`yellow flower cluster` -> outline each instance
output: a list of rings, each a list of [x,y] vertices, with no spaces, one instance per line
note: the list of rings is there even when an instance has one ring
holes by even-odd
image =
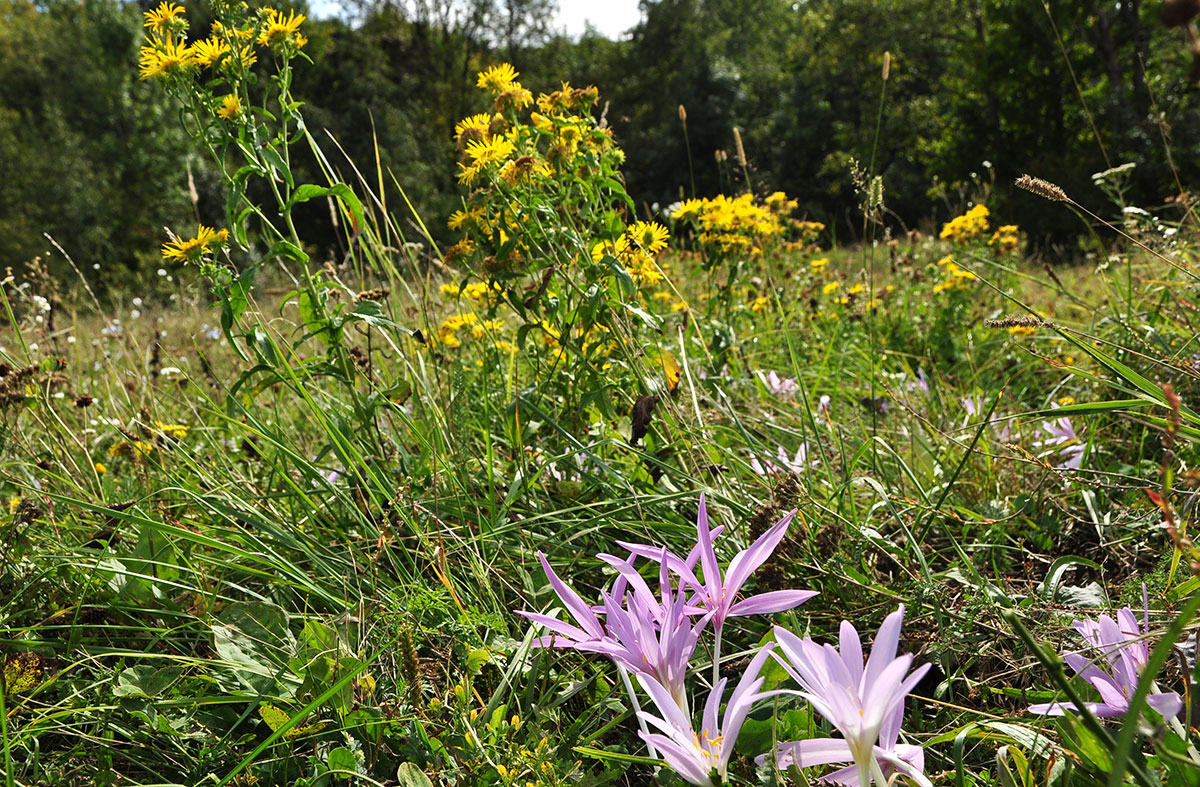
[[[667,247],[669,232],[666,228],[655,222],[640,221],[628,227],[614,242],[603,241],[592,247],[591,255],[594,262],[599,263],[607,256],[612,256],[618,260],[639,287],[653,287],[663,280],[662,270],[654,258]]]
[[[681,203],[672,216],[678,221],[690,221],[700,229],[699,241],[704,245],[722,254],[747,253],[756,256],[761,254],[764,243],[770,239],[783,236],[791,229],[800,234],[797,249],[802,248],[825,227],[821,223],[796,221],[788,217],[798,206],[798,201],[788,198],[784,192],[775,192],[759,202],[749,193],[732,198],[722,195],[713,198],[689,199]]]
[[[988,242],[989,246],[994,247],[996,251],[1003,253],[1016,253],[1020,244],[1019,229],[1017,225],[1002,225],[997,229]]]
[[[154,423],[157,431],[166,436],[175,440],[180,440],[186,437],[189,431],[188,425],[166,423],[156,420]]]
[[[962,215],[956,217],[944,225],[940,234],[941,239],[957,243],[965,243],[982,237],[987,231],[989,227],[988,219],[990,214],[988,208],[984,205],[980,204],[975,206]]]
[[[561,191],[571,185],[561,177],[582,171],[603,176],[614,173],[624,156],[612,141],[611,130],[602,127],[589,113],[600,97],[596,87],[577,89],[564,82],[560,89],[536,98],[537,109],[525,120],[520,113],[535,103],[531,93],[517,81],[519,73],[506,62],[479,72],[477,86],[493,95],[491,110],[466,117],[455,126],[455,141],[460,154],[458,178],[461,185],[475,187],[463,209],[452,214],[447,226],[467,235],[452,248],[454,258],[482,253],[485,267],[495,272],[527,259],[534,242],[530,237],[545,220],[535,209],[540,205],[562,206]]]
[[[503,351],[511,350],[511,344],[500,338],[504,325],[504,320],[480,320],[473,311],[449,316],[441,323],[437,335],[437,342],[446,348],[457,348],[462,346],[464,338],[482,339],[487,338]]]
[[[217,230],[200,224],[196,236],[190,239],[176,238],[162,246],[161,254],[164,258],[184,263],[195,261],[205,254],[227,243],[230,236],[228,230],[223,229]]]
[[[943,272],[943,279],[932,287],[933,293],[939,293],[953,289],[965,289],[976,277],[973,273],[960,267],[951,256],[947,256],[936,262]]]
[[[298,31],[306,16],[290,11],[286,14],[272,8],[266,8],[244,28],[226,26],[219,20],[213,22],[210,36],[187,43],[186,38],[188,27],[184,7],[169,0],[164,0],[157,7],[144,13],[144,25],[148,32],[148,42],[139,50],[139,74],[142,79],[165,78],[190,74],[197,68],[249,68],[257,62],[254,44],[269,48],[286,56],[292,56],[307,43],[307,38]],[[240,97],[233,95],[224,98],[216,113],[227,121],[240,115]]]

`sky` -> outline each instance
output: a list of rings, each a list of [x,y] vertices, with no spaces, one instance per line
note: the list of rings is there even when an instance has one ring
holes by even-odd
[[[637,0],[559,0],[558,26],[565,27],[568,35],[575,37],[583,33],[588,22],[606,37],[614,39],[620,38],[627,30],[638,23],[640,16]]]
[[[589,23],[603,35],[613,39],[621,38],[625,32],[637,24],[640,18],[638,0],[558,0],[559,10],[554,26],[560,29],[564,28],[569,36],[578,37],[584,32]],[[325,18],[339,14],[340,3],[336,0],[309,0],[314,17]]]

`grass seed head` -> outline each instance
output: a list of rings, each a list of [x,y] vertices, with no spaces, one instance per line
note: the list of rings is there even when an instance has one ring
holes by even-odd
[[[1045,180],[1025,174],[1016,179],[1015,184],[1018,187],[1053,201],[1070,201],[1064,190],[1058,186]]]

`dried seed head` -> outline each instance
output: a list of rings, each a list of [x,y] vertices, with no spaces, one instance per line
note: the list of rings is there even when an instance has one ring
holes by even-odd
[[[734,126],[733,131],[738,163],[742,168],[746,168],[747,164],[747,158],[745,153],[741,136],[738,128]]]
[[[1052,325],[1050,323],[1038,317],[1030,316],[1009,316],[1001,319],[986,319],[984,322],[986,327],[993,328],[1030,327],[1034,328]]]
[[[687,120],[687,113],[685,108],[683,104],[679,104],[678,109],[678,114],[680,119],[682,123],[686,124]]]
[[[1018,187],[1054,201],[1070,201],[1063,189],[1053,183],[1025,174],[1016,179],[1015,184]]]
[[[404,624],[399,631],[397,644],[399,650],[400,672],[407,684],[410,700],[415,705],[419,702],[421,695],[421,678],[413,628],[408,624]]]
[[[885,51],[883,56],[882,79],[885,83],[888,80],[890,73],[891,56],[889,51]]]

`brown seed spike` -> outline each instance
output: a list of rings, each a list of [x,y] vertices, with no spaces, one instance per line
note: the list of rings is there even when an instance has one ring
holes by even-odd
[[[1053,183],[1025,174],[1016,179],[1015,184],[1018,187],[1054,201],[1070,201],[1063,189]]]

